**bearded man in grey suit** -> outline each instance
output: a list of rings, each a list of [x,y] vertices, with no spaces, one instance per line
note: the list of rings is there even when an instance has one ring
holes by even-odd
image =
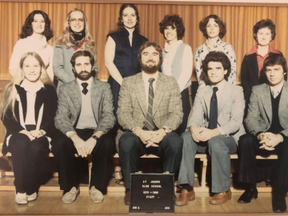
[[[267,79],[267,83],[253,87],[249,103],[247,116],[244,122],[249,134],[241,137],[239,141],[239,159],[240,163],[239,174],[239,181],[246,183],[246,189],[238,201],[240,203],[249,203],[252,199],[256,199],[258,194],[256,186],[256,179],[257,175],[256,168],[256,155],[260,155],[267,156],[271,154],[278,154],[278,159],[273,170],[273,173],[271,181],[273,190],[272,195],[272,206],[275,213],[286,212],[286,206],[285,197],[287,192],[288,186],[288,143],[287,139],[288,135],[288,114],[287,110],[288,106],[288,85],[284,78],[284,77],[287,72],[287,66],[285,57],[276,55],[278,56],[269,56],[264,62],[263,71],[266,75]]]
[[[130,173],[134,173],[138,171],[139,159],[141,155],[148,154],[154,154],[160,156],[163,160],[163,172],[175,173],[178,169],[180,164],[182,152],[182,138],[174,132],[182,122],[183,114],[180,90],[176,80],[172,77],[163,74],[158,71],[162,63],[162,50],[158,44],[151,42],[147,42],[140,47],[138,54],[138,60],[141,66],[142,72],[124,79],[120,90],[117,113],[118,121],[122,129],[118,131],[115,144],[119,144],[119,152],[120,160],[123,170],[126,193],[124,199],[125,204],[129,205],[130,185]]]
[[[183,153],[178,180],[178,184],[182,189],[180,195],[174,204],[181,206],[188,204],[188,200],[195,200],[195,194],[193,189],[194,181],[194,163],[196,152],[207,152],[207,147],[211,158],[212,182],[212,193],[215,194],[209,203],[215,205],[222,204],[231,199],[230,182],[230,154],[236,152],[237,148],[237,142],[240,136],[245,133],[242,123],[243,119],[245,103],[242,87],[231,84],[226,81],[230,74],[231,66],[229,59],[223,52],[217,52],[213,51],[207,55],[202,64],[203,71],[200,78],[204,80],[207,86],[198,89],[193,107],[192,114],[188,122],[188,130],[182,134],[184,140],[183,145]]]
[[[78,187],[79,183],[88,183],[88,165],[87,156],[92,155],[92,164],[90,186],[90,196],[93,202],[98,203],[103,201],[103,195],[107,190],[107,169],[108,161],[112,159],[114,153],[115,145],[111,135],[107,132],[113,128],[115,122],[115,118],[113,112],[113,100],[110,85],[93,78],[94,71],[92,71],[94,63],[94,59],[90,52],[86,51],[78,51],[71,57],[71,62],[76,79],[73,81],[64,84],[60,87],[58,97],[58,108],[55,119],[55,127],[62,132],[57,137],[52,145],[52,151],[59,165],[59,180],[60,188],[65,191],[62,199],[64,203],[72,203],[76,198],[79,192]]]

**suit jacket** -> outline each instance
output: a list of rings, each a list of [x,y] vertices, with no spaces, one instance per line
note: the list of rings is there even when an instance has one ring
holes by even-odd
[[[145,91],[144,83],[141,72],[136,75],[124,78],[122,85],[120,89],[117,114],[118,121],[123,130],[119,130],[116,139],[116,144],[118,144],[119,139],[124,131],[131,131],[134,127],[139,127],[143,128],[146,122],[147,106],[148,100],[147,102]],[[181,96],[178,84],[176,80],[172,77],[159,73],[156,83],[156,89],[154,90],[153,111],[153,120],[157,128],[161,128],[164,126],[171,128],[173,130],[177,129],[182,122],[183,117]]]
[[[81,109],[82,100],[81,96],[82,92],[76,79],[74,81],[67,83],[63,84],[60,88],[58,94],[58,107],[55,118],[55,127],[65,134],[68,131],[74,131],[78,121],[80,115]],[[113,112],[114,109],[113,104],[113,100],[110,85],[95,79],[92,79],[90,91],[91,91],[91,97],[92,109],[97,126],[96,131],[102,131],[105,133],[112,129],[115,123],[115,118]]]
[[[264,84],[253,87],[248,107],[248,111],[246,119],[244,121],[248,131],[252,134],[255,135],[260,132],[266,132],[270,128],[272,121],[272,108],[270,88],[268,84]],[[288,116],[287,112],[288,102],[288,85],[285,80],[280,98],[278,112],[280,124],[284,130],[280,132],[286,136],[288,136]]]
[[[45,88],[41,88],[36,94],[35,105],[35,119],[36,123],[41,124],[39,129],[43,129],[48,137],[52,137],[55,131],[54,121],[53,121],[57,107],[57,97],[56,92],[54,87],[49,85],[45,85],[44,84]],[[13,118],[12,110],[7,110],[6,114],[2,120],[6,128],[6,134],[2,151],[4,155],[8,152],[7,143],[7,137],[15,133],[19,133],[20,131],[25,129],[20,123],[20,118],[19,103],[21,103],[23,109],[23,113],[24,123],[26,118],[27,108],[27,98],[25,89],[18,85],[15,85],[18,94],[20,99],[20,102],[16,100],[14,110],[16,119]],[[40,109],[43,104],[43,112],[42,119],[38,119]],[[38,122],[38,120],[41,121],[42,122]]]
[[[257,57],[256,53],[254,53],[250,55],[245,55],[245,56],[242,62],[241,69],[241,84],[243,88],[244,92],[244,96],[246,103],[247,104],[248,104],[250,96],[252,89],[252,87],[263,83],[266,82],[266,77],[260,77],[260,80],[258,77],[258,73],[259,69],[258,68]],[[283,57],[282,53],[278,54],[271,52],[270,51],[269,56],[274,55],[282,55]]]
[[[218,115],[217,124],[222,130],[225,134],[225,136],[233,136],[237,142],[239,137],[245,133],[245,131],[242,123],[243,119],[245,104],[242,87],[223,81],[225,82],[222,90],[220,94],[217,98],[218,106]],[[198,89],[193,106],[192,113],[187,125],[189,128],[192,124],[198,127],[204,127],[208,128],[210,115],[210,102],[213,91],[211,86],[206,86]]]

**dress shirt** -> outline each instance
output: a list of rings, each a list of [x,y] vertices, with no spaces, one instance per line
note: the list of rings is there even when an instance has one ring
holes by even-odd
[[[204,81],[200,79],[200,76],[202,72],[202,62],[205,58],[208,53],[212,51],[220,51],[226,54],[229,59],[231,63],[231,72],[228,78],[228,82],[235,84],[236,80],[236,58],[233,46],[225,42],[221,41],[220,37],[214,46],[215,47],[209,47],[208,44],[208,40],[202,45],[196,49],[195,58],[195,64],[197,79],[200,87],[205,85]]]
[[[284,84],[284,81],[281,81],[283,82],[279,85],[275,87],[274,86],[270,86],[270,89],[274,99],[275,98],[280,94],[280,93]]]

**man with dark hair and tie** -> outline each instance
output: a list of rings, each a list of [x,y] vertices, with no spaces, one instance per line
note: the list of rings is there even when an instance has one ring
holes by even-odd
[[[192,113],[187,126],[189,130],[182,134],[183,141],[183,149],[182,158],[178,180],[178,185],[182,188],[180,194],[175,203],[176,205],[181,206],[188,204],[188,200],[195,200],[195,194],[193,189],[194,181],[194,163],[196,152],[208,152],[211,157],[212,183],[212,192],[214,196],[208,203],[215,205],[219,205],[224,203],[231,198],[230,183],[230,154],[237,152],[237,142],[240,136],[245,133],[242,123],[243,119],[245,103],[242,87],[237,86],[227,82],[230,72],[230,62],[227,56],[222,52],[213,51],[207,55],[202,64],[203,71],[200,78],[204,80],[207,86],[198,89],[194,103]]]
[[[103,196],[107,191],[107,171],[108,161],[112,159],[115,147],[115,143],[111,136],[108,132],[113,128],[115,121],[112,95],[110,85],[94,78],[95,74],[92,70],[94,63],[94,59],[90,52],[86,51],[76,51],[71,59],[71,62],[76,79],[68,83],[62,85],[59,90],[58,99],[58,108],[55,119],[55,125],[57,129],[61,131],[53,140],[52,145],[52,151],[59,165],[59,179],[60,189],[65,191],[62,199],[64,203],[72,203],[76,198],[79,192],[79,183],[89,183],[88,172],[88,163],[87,156],[92,155],[92,165],[89,191],[92,201],[96,203],[102,202],[104,198]]]
[[[248,106],[247,116],[244,121],[246,127],[249,134],[242,136],[239,140],[239,181],[245,183],[245,191],[238,200],[239,203],[249,203],[253,199],[258,198],[258,192],[256,186],[257,180],[257,176],[256,163],[257,165],[256,155],[267,156],[271,154],[277,154],[278,158],[273,169],[271,178],[272,192],[272,208],[275,213],[281,213],[286,211],[286,204],[285,197],[288,190],[288,115],[287,111],[288,103],[288,85],[285,79],[287,71],[287,64],[285,58],[279,55],[273,55],[267,57],[264,62],[263,69],[263,74],[265,74],[267,79],[266,83],[253,87]]]
[[[141,155],[148,154],[154,154],[162,158],[163,164],[163,172],[175,173],[178,169],[180,164],[182,152],[182,138],[174,132],[182,122],[183,114],[180,90],[176,80],[172,77],[160,73],[159,69],[162,63],[162,50],[158,44],[151,42],[147,42],[140,47],[137,56],[141,66],[142,72],[124,79],[120,89],[117,114],[118,121],[122,129],[118,131],[116,139],[116,146],[119,151],[120,161],[122,167],[126,191],[124,199],[125,204],[129,205],[130,185],[130,173],[134,173],[138,171],[139,159]]]

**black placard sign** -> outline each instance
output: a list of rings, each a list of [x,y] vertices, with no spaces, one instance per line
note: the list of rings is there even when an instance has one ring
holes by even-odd
[[[143,173],[139,174],[134,173],[130,175],[131,181],[130,197],[129,210],[130,213],[174,213],[174,174]]]

